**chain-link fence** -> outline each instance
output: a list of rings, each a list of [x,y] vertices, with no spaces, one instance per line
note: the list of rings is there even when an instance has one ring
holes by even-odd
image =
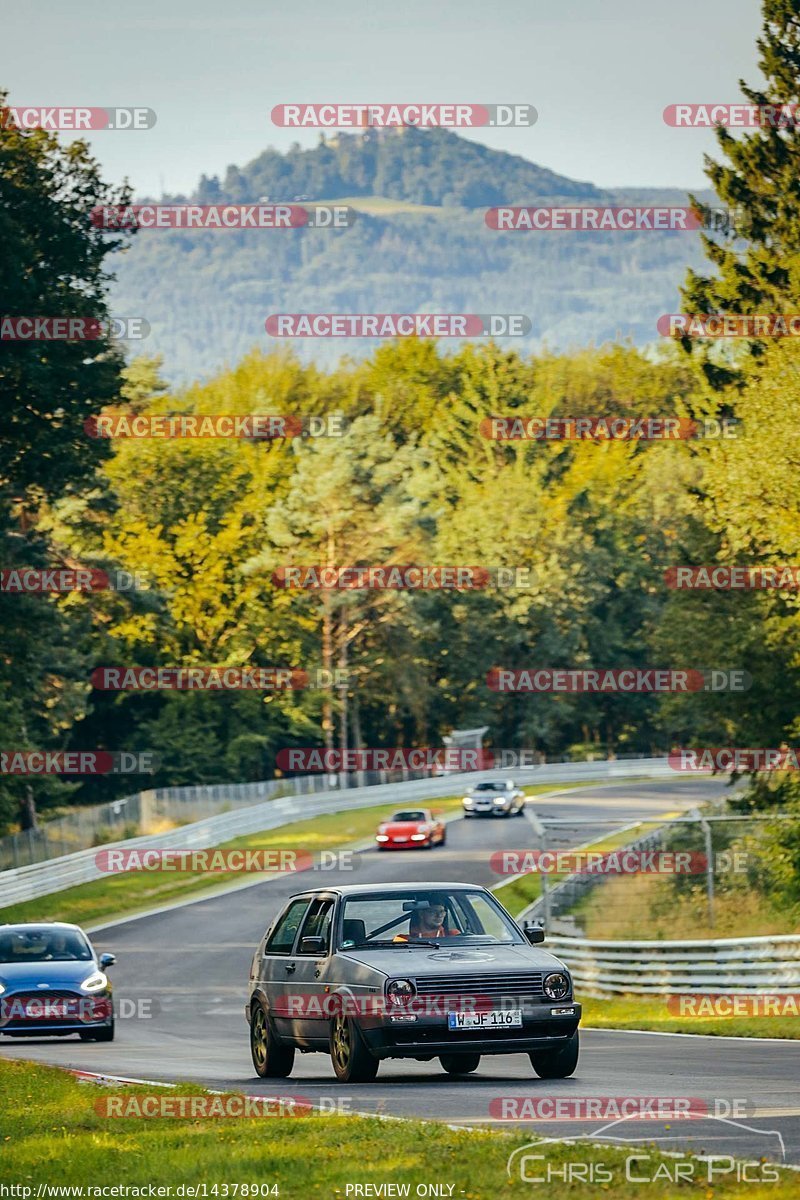
[[[528,854],[509,852],[497,862],[506,874],[524,876],[514,884],[517,896],[526,890],[530,900],[524,910],[525,919],[541,920],[550,932],[578,937],[621,940],[723,937],[800,932],[800,860],[800,831],[800,816],[784,813],[758,814],[704,813],[695,811],[681,816],[640,820],[620,830],[612,820],[533,819],[534,833]]]
[[[0,871],[28,865],[125,838],[153,833],[236,809],[261,803],[283,796],[307,795],[333,790],[343,790],[349,785],[367,786],[423,778],[428,774],[423,771],[406,770],[402,771],[365,771],[352,778],[322,774],[267,780],[244,784],[199,785],[148,790],[98,806],[75,808],[60,816],[41,821],[38,827],[0,838]]]

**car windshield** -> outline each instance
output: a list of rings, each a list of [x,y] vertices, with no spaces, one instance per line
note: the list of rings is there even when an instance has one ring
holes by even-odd
[[[0,963],[32,963],[54,961],[91,961],[93,957],[91,949],[83,934],[79,930],[18,927],[10,930],[0,930]]]
[[[340,945],[341,949],[418,945],[469,943],[494,944],[526,944],[500,906],[492,897],[480,890],[410,889],[408,890],[350,896],[344,901]]]
[[[389,820],[396,822],[416,822],[423,821],[427,818],[425,812],[421,810],[409,810],[395,813]]]
[[[505,784],[501,782],[485,782],[477,785],[473,790],[479,792],[483,792],[500,791],[505,790]]]

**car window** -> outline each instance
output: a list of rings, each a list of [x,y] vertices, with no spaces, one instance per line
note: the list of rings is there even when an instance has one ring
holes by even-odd
[[[426,815],[424,811],[418,810],[408,810],[395,813],[391,820],[399,822],[405,822],[422,821],[426,820]]]
[[[91,961],[93,956],[91,948],[81,932],[76,930],[29,928],[17,928],[0,934],[0,963],[28,963],[58,961]]]
[[[265,947],[265,953],[290,953],[293,946],[296,934],[310,901],[310,897],[304,897],[293,901],[278,922]]]
[[[324,937],[326,942],[326,947],[330,946],[330,932],[334,903],[333,899],[320,899],[313,902],[309,910],[301,932],[301,940],[306,937]]]
[[[429,889],[421,890],[411,888],[406,892],[384,893],[347,897],[343,905],[341,944],[343,949],[370,946],[404,945],[404,941],[394,942],[398,936],[416,938],[420,935],[412,930],[412,919],[420,924],[414,913],[421,906],[428,907],[433,902],[441,905],[445,911],[439,936],[456,936],[509,944],[520,943],[521,937],[497,903],[479,891],[461,890],[450,892]]]
[[[462,896],[457,893],[454,897],[454,903],[458,911],[460,921],[466,933],[478,936],[487,935],[500,942],[511,942],[516,940],[514,933],[497,909],[479,893],[468,893]]]

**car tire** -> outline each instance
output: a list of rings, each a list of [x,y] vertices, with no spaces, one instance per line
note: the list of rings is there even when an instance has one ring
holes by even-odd
[[[444,846],[446,843],[446,830],[443,830],[440,842],[440,846]]]
[[[534,1070],[539,1077],[545,1079],[556,1079],[567,1078],[573,1074],[577,1066],[579,1054],[579,1034],[577,1029],[564,1047],[554,1050],[530,1051],[529,1057]]]
[[[515,815],[520,817],[524,816],[525,810],[524,801],[517,810]]]
[[[86,1042],[110,1042],[114,1040],[114,1021],[112,1020],[111,1025],[93,1030],[80,1031],[79,1036],[80,1040]]]
[[[294,1064],[295,1048],[281,1043],[275,1035],[269,1018],[263,1006],[257,1002],[252,1007],[250,1026],[250,1037],[251,1057],[255,1069],[260,1078],[285,1078],[290,1075]]]
[[[378,1073],[379,1061],[369,1050],[358,1027],[352,1019],[342,1014],[336,1014],[331,1023],[330,1046],[331,1060],[336,1077],[340,1082],[351,1083],[372,1082]]]
[[[451,1075],[464,1075],[472,1073],[479,1067],[481,1057],[479,1053],[460,1053],[440,1055],[440,1063],[445,1072]]]

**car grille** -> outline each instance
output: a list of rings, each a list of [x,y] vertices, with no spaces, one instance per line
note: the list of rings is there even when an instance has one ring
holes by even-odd
[[[416,980],[417,992],[420,996],[440,996],[445,998],[476,997],[496,999],[509,998],[520,1001],[543,996],[543,976],[541,972],[519,974],[507,973],[487,973],[428,975]]]
[[[75,992],[43,989],[36,991],[5,994],[0,1011],[0,1025],[5,1017],[10,1025],[33,1023],[56,1024],[60,1021],[73,1024],[81,1012],[81,1003],[85,1008],[92,998]],[[49,1011],[52,1006],[64,1004],[66,1010],[63,1016]],[[28,1004],[33,1006],[33,1014],[26,1015]],[[37,1011],[41,1012],[42,1016],[34,1015]]]

